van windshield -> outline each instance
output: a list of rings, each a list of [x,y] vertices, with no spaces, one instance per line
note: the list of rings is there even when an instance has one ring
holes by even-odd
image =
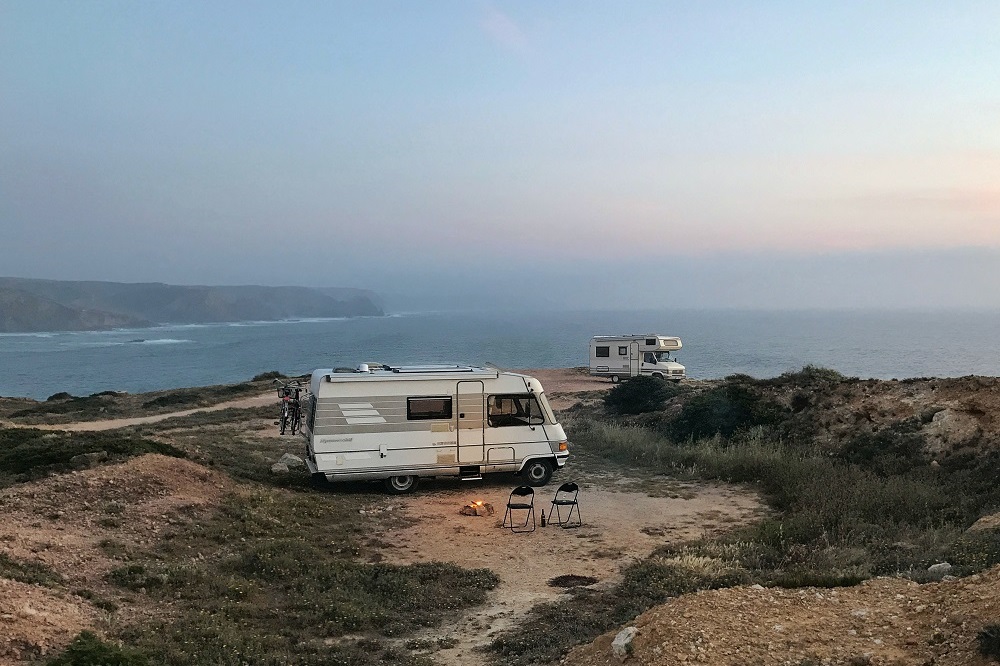
[[[533,394],[515,394],[513,395],[490,395],[487,401],[488,423],[490,427],[500,427],[534,425],[540,425],[546,422],[546,415]]]
[[[673,360],[670,356],[670,352],[666,351],[660,351],[658,352],[654,352],[654,356],[658,363],[669,362]]]

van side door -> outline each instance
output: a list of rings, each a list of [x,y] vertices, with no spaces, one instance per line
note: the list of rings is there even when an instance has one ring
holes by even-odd
[[[475,464],[484,460],[484,429],[485,425],[484,394],[484,383],[480,380],[462,380],[457,383],[456,394],[456,410],[455,414],[457,439],[458,459],[459,463]]]
[[[630,365],[629,370],[630,376],[638,376],[640,373],[640,358],[639,345],[637,341],[633,340],[629,345],[630,353]]]

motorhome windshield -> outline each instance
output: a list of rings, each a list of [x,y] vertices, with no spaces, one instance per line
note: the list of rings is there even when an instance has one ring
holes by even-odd
[[[656,359],[656,361],[660,363],[665,362],[669,362],[673,360],[670,356],[670,352],[666,351],[661,351],[657,352],[653,352]]]
[[[534,395],[530,394],[517,394],[513,395],[490,395],[487,401],[488,415],[488,424],[492,427],[499,427],[521,425],[539,425],[546,422],[546,414],[541,408]]]

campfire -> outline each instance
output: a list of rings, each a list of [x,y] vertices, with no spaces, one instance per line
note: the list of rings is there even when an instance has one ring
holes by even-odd
[[[477,500],[465,505],[461,508],[459,513],[462,515],[473,516],[493,516],[495,512],[493,505],[487,502],[481,500]]]

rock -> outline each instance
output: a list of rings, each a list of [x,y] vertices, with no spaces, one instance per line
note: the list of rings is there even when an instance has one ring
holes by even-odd
[[[639,631],[634,627],[627,627],[619,632],[614,639],[612,643],[612,654],[620,660],[623,661],[632,654],[633,649],[632,642]]]
[[[288,466],[283,463],[279,462],[271,465],[271,472],[274,474],[285,474],[289,472]]]
[[[940,563],[937,563],[928,567],[928,572],[934,574],[940,574],[942,575],[950,573],[953,567],[948,562],[944,562]]]
[[[305,463],[302,458],[289,453],[285,453],[279,458],[278,462],[287,466],[287,468],[304,467]]]

